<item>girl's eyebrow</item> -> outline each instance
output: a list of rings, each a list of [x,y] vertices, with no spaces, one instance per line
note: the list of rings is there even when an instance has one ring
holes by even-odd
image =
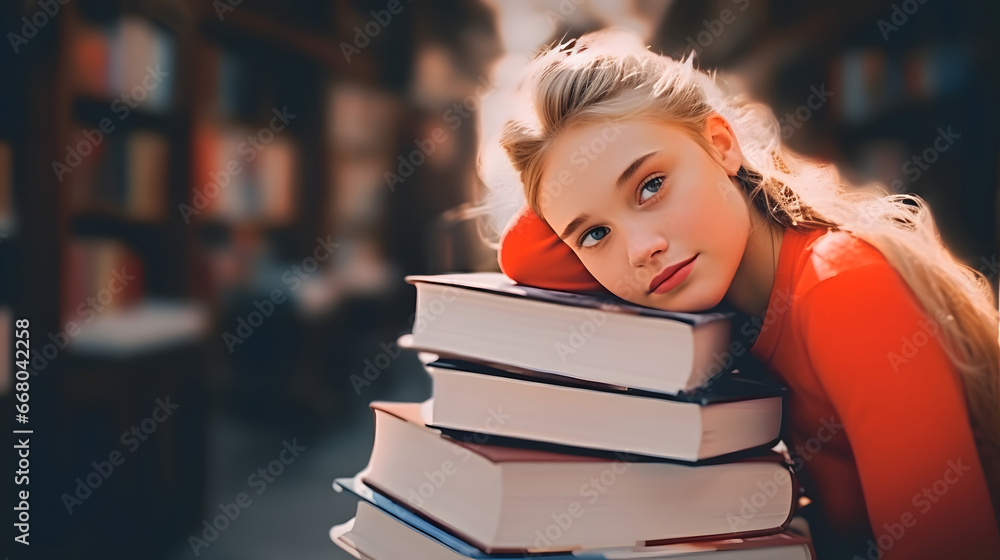
[[[589,215],[585,214],[581,214],[572,220],[567,226],[563,232],[559,237],[563,240],[572,235],[575,230],[583,223],[590,219]]]
[[[647,159],[659,153],[658,149],[657,151],[653,151],[641,156],[631,163],[623,172],[616,182],[616,187],[620,188],[629,181],[631,177]]]
[[[625,169],[616,182],[616,190],[627,184],[631,178],[647,159],[659,153],[660,149],[645,154],[639,157],[635,160]],[[581,214],[575,218],[568,224],[563,233],[559,235],[560,239],[564,240],[571,235],[582,223],[586,222],[590,217],[586,214]]]

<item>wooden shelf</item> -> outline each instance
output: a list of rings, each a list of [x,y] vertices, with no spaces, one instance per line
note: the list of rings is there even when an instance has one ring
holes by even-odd
[[[229,40],[262,42],[307,56],[319,62],[330,71],[371,85],[377,82],[377,68],[371,64],[352,64],[345,59],[338,42],[331,36],[325,36],[295,28],[276,20],[244,10],[238,9],[227,13],[221,22],[215,12],[206,12],[200,23],[202,29],[205,34],[223,41]]]
[[[175,230],[169,224],[144,221],[128,217],[116,212],[102,211],[89,211],[73,216],[70,220],[70,229],[75,239],[113,239],[121,241],[140,254],[145,262],[149,258],[161,258],[163,249],[174,242]]]
[[[74,118],[82,124],[94,127],[100,127],[102,119],[108,119],[115,130],[119,128],[137,128],[146,129],[170,135],[176,131],[179,123],[178,114],[171,112],[158,113],[139,107],[134,108],[125,103],[115,99],[103,99],[89,95],[79,95],[73,99],[72,110]]]

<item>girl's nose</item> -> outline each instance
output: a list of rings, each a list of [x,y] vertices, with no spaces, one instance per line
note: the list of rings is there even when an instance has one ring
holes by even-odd
[[[665,252],[668,246],[666,239],[660,234],[650,231],[643,231],[636,229],[627,232],[628,256],[631,266],[636,267],[647,266],[649,262],[661,252]]]

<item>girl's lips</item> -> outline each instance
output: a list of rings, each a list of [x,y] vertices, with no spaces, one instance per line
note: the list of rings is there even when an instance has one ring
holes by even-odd
[[[689,274],[698,255],[689,259],[668,267],[651,281],[649,293],[664,293],[672,289],[682,282]]]

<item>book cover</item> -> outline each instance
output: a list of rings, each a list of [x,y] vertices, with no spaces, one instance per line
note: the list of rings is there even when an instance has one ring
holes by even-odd
[[[405,281],[411,284],[422,282],[446,285],[492,293],[508,297],[523,298],[578,307],[597,309],[613,312],[670,319],[694,326],[698,326],[711,322],[731,318],[735,314],[731,312],[714,312],[696,313],[672,312],[636,305],[611,295],[597,295],[551,290],[518,284],[504,274],[497,272],[475,272],[471,273],[457,273],[434,275],[409,275],[404,277]]]

